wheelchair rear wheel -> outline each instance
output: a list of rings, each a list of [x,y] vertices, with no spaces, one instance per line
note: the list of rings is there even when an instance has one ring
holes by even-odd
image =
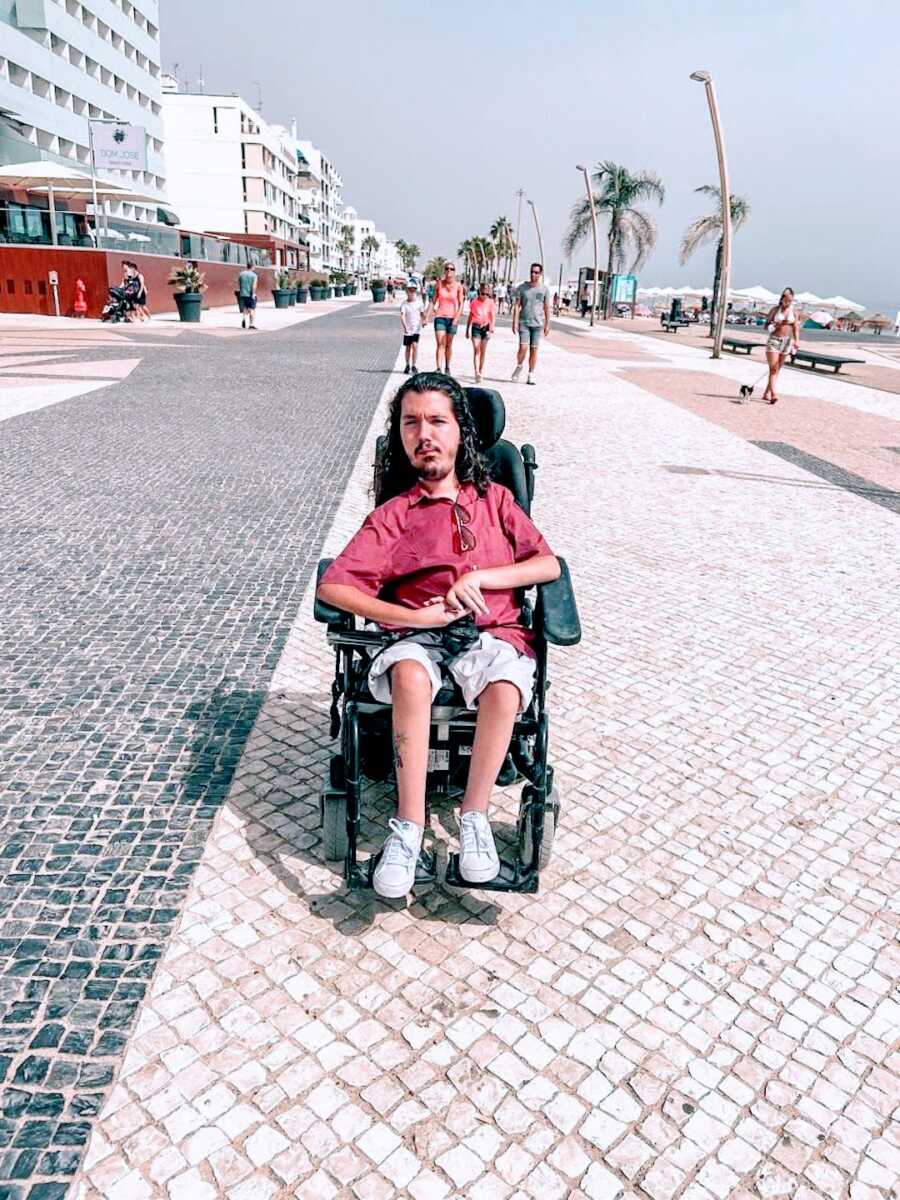
[[[534,806],[536,802],[531,788],[527,785],[523,790],[518,826],[519,837],[518,850],[521,863],[526,869],[532,865],[534,857]],[[549,866],[551,860],[554,838],[560,811],[560,795],[555,787],[550,790],[545,803],[542,841],[538,869],[542,870]]]

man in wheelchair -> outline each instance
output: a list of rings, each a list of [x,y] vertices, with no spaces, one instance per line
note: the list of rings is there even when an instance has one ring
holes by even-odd
[[[377,507],[321,578],[316,596],[325,604],[404,634],[373,655],[367,674],[374,700],[392,704],[393,745],[398,807],[371,882],[379,896],[401,898],[412,889],[424,831],[431,705],[442,684],[441,663],[459,686],[467,707],[478,711],[470,767],[461,806],[459,872],[468,884],[489,883],[501,867],[487,816],[491,792],[509,747],[516,717],[530,705],[535,676],[534,634],[522,621],[519,589],[559,578],[560,564],[535,526],[507,489],[489,480],[476,426],[464,390],[448,375],[424,372],[403,383],[392,403],[380,491],[395,497]]]

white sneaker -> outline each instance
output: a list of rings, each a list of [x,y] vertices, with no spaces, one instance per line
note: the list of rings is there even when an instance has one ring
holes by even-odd
[[[523,369],[522,364],[517,364],[512,374],[511,379],[514,382],[519,380]]]
[[[384,844],[381,857],[373,877],[373,886],[377,894],[385,898],[403,898],[414,886],[416,866],[424,832],[424,828],[410,821],[391,818],[389,822],[390,832]]]
[[[533,374],[529,374],[526,381],[527,385],[535,385],[536,381],[532,375]]]
[[[490,825],[485,814],[477,811],[470,811],[462,815],[460,822],[460,870],[465,881],[473,883],[483,883],[494,879],[499,872],[500,864]]]

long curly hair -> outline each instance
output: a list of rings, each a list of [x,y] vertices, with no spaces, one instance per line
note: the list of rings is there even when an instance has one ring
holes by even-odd
[[[456,458],[455,471],[460,484],[471,482],[481,496],[486,493],[489,477],[486,461],[480,449],[480,439],[465,392],[455,378],[436,372],[423,372],[411,377],[401,385],[390,404],[386,438],[382,444],[380,467],[376,474],[375,503],[380,505],[410,489],[416,482],[418,477],[402,444],[400,423],[402,400],[409,393],[422,394],[431,391],[441,392],[448,397],[460,430],[460,443]]]

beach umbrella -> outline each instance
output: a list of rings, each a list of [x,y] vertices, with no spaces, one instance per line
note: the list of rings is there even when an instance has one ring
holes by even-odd
[[[861,324],[866,325],[870,325],[873,327],[885,327],[891,325],[890,319],[881,313],[868,315],[862,320]]]
[[[739,298],[751,300],[756,302],[772,304],[779,300],[779,296],[759,284],[749,288],[736,290],[733,294]]]
[[[38,160],[31,162],[12,164],[0,168],[0,187],[47,193],[52,243],[57,244],[55,199],[92,200],[94,190],[91,175],[68,165]],[[151,199],[125,185],[98,178],[96,182],[96,194],[98,199],[116,199],[131,202],[145,201]]]
[[[822,327],[826,327],[830,326],[834,319],[833,313],[821,310],[809,314],[808,321]]]
[[[840,295],[837,295],[821,301],[822,307],[827,307],[852,311],[859,313],[864,312],[865,306],[856,303]]]
[[[806,291],[795,295],[795,301],[805,304],[820,306],[823,304],[823,300],[812,292]]]

